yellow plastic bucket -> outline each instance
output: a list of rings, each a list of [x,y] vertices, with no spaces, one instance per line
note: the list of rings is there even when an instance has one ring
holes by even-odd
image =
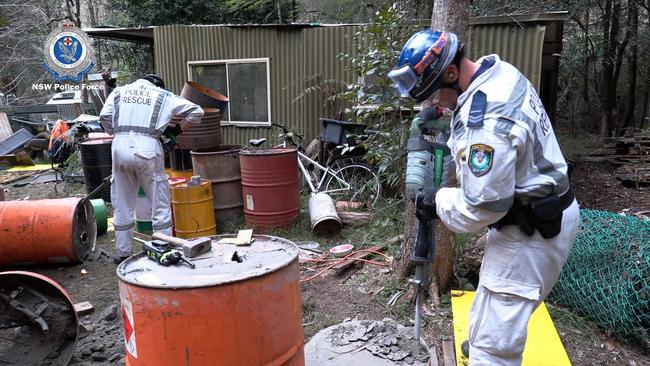
[[[201,185],[190,186],[186,183],[176,184],[171,187],[171,194],[176,237],[189,238],[214,235],[216,234],[216,223],[215,219],[211,181],[207,180],[201,180]]]

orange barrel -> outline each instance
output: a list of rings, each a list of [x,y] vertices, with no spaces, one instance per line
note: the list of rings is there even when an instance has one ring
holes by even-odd
[[[247,149],[240,151],[240,160],[245,222],[247,226],[262,230],[284,227],[288,226],[299,214],[299,186],[297,160],[297,150],[293,148],[274,148],[270,149]]]
[[[2,318],[0,324],[9,326],[0,328],[0,365],[68,365],[74,353],[78,337],[78,318],[71,297],[58,283],[47,277],[37,273],[21,271],[0,272],[0,296],[12,297],[17,302],[39,316],[35,322],[30,321],[23,313],[15,310],[4,301],[0,301]],[[44,326],[48,327],[47,331],[43,331]]]
[[[202,366],[283,365],[287,366],[304,365],[302,316],[300,293],[300,272],[297,246],[288,240],[272,236],[254,235],[255,241],[248,247],[244,248],[229,244],[215,244],[226,235],[213,236],[213,250],[194,261],[196,268],[192,270],[186,263],[163,267],[141,253],[131,257],[120,264],[117,269],[126,347],[126,366],[150,365],[163,366],[191,365]]]
[[[238,145],[227,145],[214,148],[193,150],[191,151],[193,168],[194,174],[211,181],[214,200],[215,217],[218,225],[223,225],[225,222],[241,218],[243,214],[241,175],[239,152],[244,146]]]
[[[1,234],[0,253],[0,264],[65,263],[72,263],[81,262],[95,244],[97,233],[95,215],[90,200],[81,200],[77,198],[65,198],[61,199],[34,200],[30,201],[10,201],[0,202],[0,230]]]
[[[201,180],[201,184],[193,186],[188,183],[182,183],[171,185],[171,195],[173,219],[176,236],[183,238],[191,238],[204,236],[208,236],[216,234],[216,225],[214,211],[213,198],[211,184],[210,180]]]

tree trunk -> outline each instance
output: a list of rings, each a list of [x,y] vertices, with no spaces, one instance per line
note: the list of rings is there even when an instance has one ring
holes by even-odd
[[[432,29],[444,30],[452,32],[458,35],[460,41],[467,45],[469,38],[469,18],[470,0],[457,0],[455,1],[435,1],[434,4],[431,25]],[[449,288],[453,279],[454,247],[454,234],[449,230],[439,221],[437,221],[436,232],[436,258],[433,269],[440,290],[445,290]],[[455,166],[452,165],[448,174],[446,187],[456,187],[458,184],[455,172]]]
[[[613,65],[613,46],[611,45],[610,32],[611,34],[612,0],[606,0],[602,21],[603,42],[602,53],[601,91],[601,137],[606,138],[611,137],[612,119],[612,113],[613,103],[612,98],[616,96],[611,96],[612,87],[611,87],[614,68]]]
[[[281,1],[279,0],[276,3],[277,10],[278,16],[278,24],[282,24],[281,4]]]
[[[590,10],[588,7],[585,12],[584,31],[584,47],[586,55],[585,56],[584,68],[583,91],[582,95],[586,108],[587,116],[591,116],[591,99],[589,93],[589,69],[591,58],[590,46],[589,41],[589,20]],[[584,120],[585,122],[585,118],[581,118],[581,122],[580,123],[581,127],[585,127]]]
[[[636,102],[636,90],[637,72],[638,60],[637,56],[638,52],[638,7],[637,0],[628,0],[628,37],[630,44],[630,49],[628,55],[627,78],[628,88],[625,115],[623,119],[621,133],[624,131],[623,129],[634,125],[634,118]]]
[[[453,262],[454,258],[453,235],[443,224],[437,221],[436,228],[436,259],[433,266],[434,277],[429,288],[429,292],[432,299],[438,299],[438,291],[448,289],[453,278]],[[435,30],[442,30],[456,33],[462,42],[467,44],[468,36],[468,25],[470,4],[469,0],[447,1],[434,1],[431,22],[431,28]],[[405,209],[405,217],[404,240],[401,250],[401,257],[396,263],[396,273],[403,278],[408,276],[413,266],[411,262],[411,254],[415,241],[415,224],[416,220],[414,206],[411,202],[407,202]],[[450,171],[446,186],[456,186],[455,171]]]

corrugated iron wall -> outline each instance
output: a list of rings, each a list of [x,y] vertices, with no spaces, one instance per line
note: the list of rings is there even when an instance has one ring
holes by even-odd
[[[542,59],[542,51],[545,33],[545,25],[529,24],[523,26],[513,23],[511,24],[479,24],[470,26],[470,39],[468,53],[469,58],[474,59],[489,54],[496,53],[504,60],[514,65],[529,79],[535,88],[539,91]]]
[[[311,139],[320,133],[319,117],[336,118],[337,106],[323,104],[326,95],[317,91],[318,86],[337,84],[336,81],[352,81],[353,76],[349,63],[341,61],[339,55],[343,53],[354,53],[353,35],[360,27],[351,25],[312,27],[179,26],[175,25],[154,28],[155,60],[157,72],[163,76],[173,92],[180,93],[187,78],[187,62],[191,61],[248,58],[270,58],[271,121],[282,123]],[[468,56],[474,58],[495,52],[522,71],[539,91],[545,26],[539,22],[534,23],[488,24],[470,24],[470,41]],[[223,126],[223,144],[246,144],[250,138],[265,137],[276,143],[277,133],[270,128]],[[304,96],[307,87],[311,92]]]
[[[179,93],[188,77],[187,61],[216,60],[251,58],[270,58],[271,121],[289,125],[292,130],[311,138],[320,133],[318,117],[332,117],[335,108],[324,109],[320,93],[314,91],[301,97],[306,88],[320,85],[329,80],[350,81],[352,77],[349,64],[339,61],[339,53],[353,52],[354,46],[349,39],[359,27],[352,26],[304,28],[200,26],[166,26],[154,28],[156,69],[167,80],[168,86],[174,93]],[[223,144],[244,144],[251,138],[267,137],[274,142],[278,132],[266,127],[250,127],[224,126],[222,136]]]

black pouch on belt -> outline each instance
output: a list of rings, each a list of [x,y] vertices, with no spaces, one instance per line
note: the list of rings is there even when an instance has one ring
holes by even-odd
[[[540,233],[543,238],[549,239],[554,237],[560,233],[564,207],[562,201],[558,195],[553,194],[546,197],[529,202],[533,218],[533,225]]]

